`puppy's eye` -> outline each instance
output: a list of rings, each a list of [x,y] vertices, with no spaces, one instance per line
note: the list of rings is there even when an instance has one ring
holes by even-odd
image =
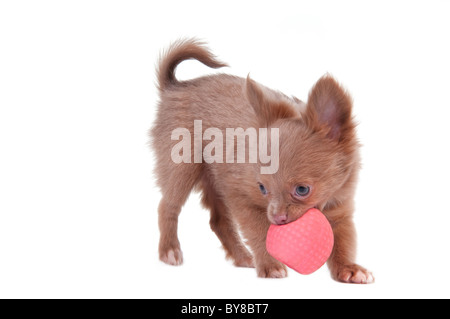
[[[265,195],[267,194],[267,191],[263,184],[259,183],[259,188],[262,194]]]
[[[300,185],[296,187],[295,192],[297,196],[302,197],[306,197],[310,192],[310,186]]]

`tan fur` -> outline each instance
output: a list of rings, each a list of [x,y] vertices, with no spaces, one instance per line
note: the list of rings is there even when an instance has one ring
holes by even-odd
[[[152,144],[156,157],[155,174],[163,196],[158,208],[159,216],[160,238],[159,251],[161,260],[169,264],[178,265],[182,263],[182,255],[177,235],[178,215],[190,192],[197,188],[202,194],[202,204],[211,211],[210,225],[222,243],[227,255],[237,266],[255,267],[259,277],[286,277],[286,267],[270,256],[265,249],[266,234],[271,222],[283,221],[290,222],[295,220],[312,207],[318,207],[330,221],[335,235],[335,246],[328,263],[333,278],[339,281],[362,283],[370,282],[374,279],[367,270],[355,264],[356,240],[352,218],[353,210],[353,198],[360,164],[354,123],[351,112],[352,101],[348,93],[329,75],[323,77],[313,86],[306,104],[295,98],[291,98],[263,86],[252,80],[223,74],[208,76],[180,82],[174,76],[175,67],[185,59],[196,59],[213,68],[224,66],[198,41],[191,39],[175,43],[160,60],[158,75],[160,94],[157,117],[151,132]],[[171,141],[171,131],[178,127],[187,128],[191,133],[193,146],[193,120],[202,120],[204,130],[209,127],[218,128],[224,132],[226,128],[280,128],[280,165],[277,173],[269,175],[260,175],[260,163],[234,163],[220,164],[194,163],[193,153],[191,163],[175,164],[171,159],[171,150],[176,141]],[[310,196],[299,199],[294,191],[299,184],[311,186]],[[264,185],[268,192],[265,196],[259,188],[260,183]],[[243,234],[246,245],[242,241],[239,231]]]

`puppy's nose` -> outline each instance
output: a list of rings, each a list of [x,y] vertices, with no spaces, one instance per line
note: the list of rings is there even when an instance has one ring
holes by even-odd
[[[286,224],[287,220],[287,216],[285,215],[276,215],[275,217],[274,215],[274,219],[275,223],[279,225]]]

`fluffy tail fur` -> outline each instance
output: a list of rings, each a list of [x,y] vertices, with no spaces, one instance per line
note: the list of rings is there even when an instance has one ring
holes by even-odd
[[[158,81],[158,87],[160,91],[165,90],[168,86],[177,84],[178,82],[175,76],[174,71],[178,64],[185,60],[191,59],[195,59],[212,68],[218,68],[226,66],[228,65],[219,61],[218,61],[214,55],[204,46],[205,44],[195,39],[187,39],[183,40],[180,40],[171,45],[169,49],[161,55],[157,71]]]

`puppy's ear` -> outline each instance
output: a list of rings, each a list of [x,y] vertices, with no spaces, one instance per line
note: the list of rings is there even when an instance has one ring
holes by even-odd
[[[310,93],[305,111],[303,115],[304,120],[307,125],[316,131],[323,131],[328,138],[338,141],[344,139],[347,135],[352,133],[355,126],[352,117],[352,100],[349,94],[339,85],[335,79],[327,75],[317,81]]]
[[[274,122],[278,119],[285,118],[294,117],[298,116],[294,109],[284,101],[275,98],[270,96],[271,92],[264,92],[265,88],[261,86],[253,80],[248,76],[246,80],[246,91],[247,97],[251,105],[255,111],[260,120],[262,126],[268,126]]]

